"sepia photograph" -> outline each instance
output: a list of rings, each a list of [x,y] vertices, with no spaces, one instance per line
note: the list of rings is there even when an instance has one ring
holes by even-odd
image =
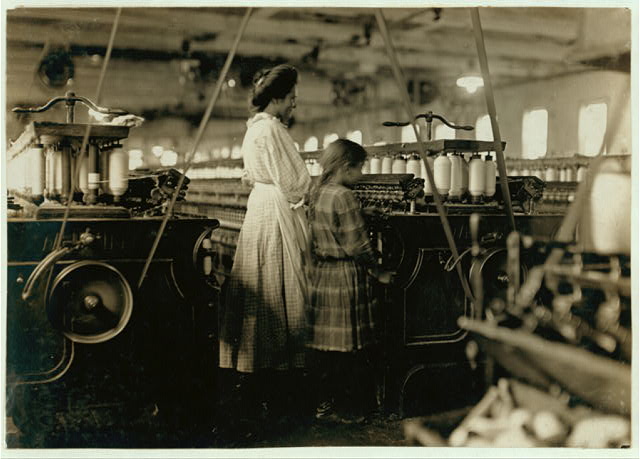
[[[605,2],[389,2],[145,1],[11,1],[2,5],[2,114],[0,292],[1,457],[638,457],[638,311],[631,312],[638,285],[638,148],[638,5],[629,0]]]

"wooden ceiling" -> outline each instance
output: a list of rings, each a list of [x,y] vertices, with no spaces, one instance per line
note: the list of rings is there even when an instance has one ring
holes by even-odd
[[[245,118],[247,85],[256,69],[278,62],[290,62],[303,70],[298,117],[307,120],[325,117],[348,104],[384,104],[397,100],[397,94],[382,83],[391,79],[389,61],[371,9],[361,8],[274,8],[254,9],[229,75],[236,83],[235,87],[226,86],[214,113],[217,118]],[[199,120],[244,14],[245,8],[123,8],[101,97],[102,105],[117,107],[148,116],[178,115]],[[482,8],[480,13],[493,84],[497,86],[597,68],[606,68],[630,71],[631,15],[628,9],[558,8]],[[103,59],[116,13],[114,8],[15,8],[6,11],[6,41],[7,109],[19,105],[38,105],[70,89],[91,99],[95,93]],[[417,9],[389,8],[384,11],[401,64],[408,77],[427,82],[441,94],[454,93],[456,79],[463,74],[480,74],[469,10],[465,8],[429,8]],[[70,57],[74,68],[72,81],[61,87],[46,86],[41,65],[46,55]]]

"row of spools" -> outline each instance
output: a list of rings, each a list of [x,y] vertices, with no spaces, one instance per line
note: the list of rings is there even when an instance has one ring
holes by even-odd
[[[98,164],[89,172],[88,158],[86,154],[78,158],[71,156],[70,151],[41,145],[35,145],[12,158],[7,167],[7,186],[9,190],[14,190],[37,199],[43,198],[52,199],[66,198],[72,183],[71,176],[73,170],[78,169],[77,189],[86,195],[92,192],[97,195],[101,192],[111,194],[117,199],[124,194],[128,188],[129,161],[128,154],[119,146],[98,151],[98,147],[90,144],[89,149],[95,149],[92,156],[96,158]],[[79,160],[79,166],[75,166]]]
[[[473,202],[479,202],[492,199],[495,193],[496,185],[496,164],[490,153],[472,154],[449,153],[427,158],[434,177],[435,188],[441,196],[452,201],[460,200],[468,194]],[[431,184],[427,177],[427,171],[424,163],[417,154],[412,154],[407,157],[400,155],[394,157],[388,156],[379,157],[375,156],[365,161],[362,170],[363,174],[412,174],[417,178],[423,178],[425,182],[425,196],[433,196]],[[311,176],[321,174],[321,166],[315,161],[309,161],[307,165]]]
[[[584,181],[588,172],[587,166],[546,166],[542,165],[537,167],[514,167],[508,170],[507,172],[509,176],[535,176],[548,182],[553,182],[557,181],[564,182]]]

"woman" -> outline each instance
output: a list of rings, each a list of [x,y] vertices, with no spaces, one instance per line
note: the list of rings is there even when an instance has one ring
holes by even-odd
[[[310,176],[285,125],[289,120],[296,105],[298,72],[291,65],[280,65],[256,75],[250,97],[250,111],[254,114],[247,122],[248,127],[242,146],[245,170],[244,181],[254,184],[247,203],[247,211],[239,236],[232,271],[226,282],[226,302],[221,311],[220,334],[220,367],[234,369],[243,373],[254,373],[260,370],[284,370],[305,367],[306,326],[305,314],[306,294],[306,256],[308,239],[306,219],[302,205],[311,184]]]

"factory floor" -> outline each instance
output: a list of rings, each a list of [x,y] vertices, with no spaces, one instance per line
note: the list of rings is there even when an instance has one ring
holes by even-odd
[[[393,447],[406,445],[402,427],[403,421],[393,416],[375,415],[365,423],[354,425],[344,425],[315,420],[311,417],[306,419],[292,418],[277,422],[241,426],[237,428],[209,427],[188,425],[180,426],[160,425],[163,421],[150,421],[145,429],[138,425],[130,428],[114,428],[89,431],[68,431],[63,433],[44,435],[36,433],[27,437],[13,427],[9,418],[6,441],[8,448],[185,448],[258,448],[346,446],[388,446]]]
[[[60,404],[56,393],[40,393],[41,398],[22,399],[30,402],[30,409],[15,410],[16,419],[8,418],[6,444],[8,448],[66,448],[189,449],[220,449],[302,447],[384,447],[399,447],[409,445],[403,430],[404,420],[396,414],[379,409],[372,412],[363,424],[343,424],[315,419],[315,404],[303,398],[276,406],[279,412],[261,411],[251,416],[244,399],[238,399],[228,387],[218,392],[225,397],[212,398],[200,391],[179,392],[183,395],[164,405],[149,399],[143,401],[132,396],[125,401],[122,397],[109,403],[98,403],[76,384],[71,392],[67,392],[68,402]],[[405,406],[407,416],[441,416],[452,411],[455,422],[460,420],[459,410],[471,406],[473,400],[463,397],[448,397],[440,393],[431,397],[431,409],[427,411],[412,409],[421,405],[416,398],[411,398],[410,406]],[[32,398],[39,393],[29,393]],[[17,406],[27,406],[26,401]],[[123,388],[119,393],[126,394]]]

